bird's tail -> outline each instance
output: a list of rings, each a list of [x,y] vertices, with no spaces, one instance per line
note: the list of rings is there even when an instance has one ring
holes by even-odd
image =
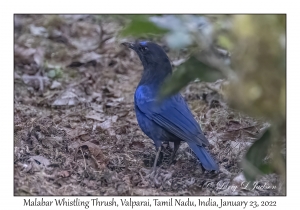
[[[188,143],[190,147],[196,155],[200,161],[202,165],[205,169],[210,171],[214,170],[217,171],[219,170],[219,166],[218,165],[205,148],[196,144],[191,142],[192,143]]]

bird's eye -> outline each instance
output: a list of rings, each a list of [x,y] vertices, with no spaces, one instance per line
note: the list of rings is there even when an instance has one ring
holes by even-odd
[[[145,46],[141,46],[140,49],[141,52],[145,52],[149,49]]]

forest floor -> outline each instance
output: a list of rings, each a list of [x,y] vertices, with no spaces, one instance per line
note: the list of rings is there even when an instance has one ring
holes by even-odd
[[[240,163],[245,152],[268,124],[260,119],[254,119],[229,108],[218,92],[223,81],[219,80],[214,83],[195,82],[187,86],[182,93],[210,143],[209,150],[220,165],[220,173],[205,172],[186,143],[181,144],[176,156],[176,160],[172,165],[168,165],[172,145],[166,145],[155,176],[149,176],[156,152],[152,140],[142,133],[136,121],[133,103],[133,95],[142,71],[141,63],[135,53],[120,46],[117,35],[121,25],[115,18],[107,17],[99,21],[95,15],[16,15],[14,23],[14,57],[15,61],[14,72],[14,195],[21,195],[261,195],[282,195],[282,186],[277,175],[272,174],[261,177],[255,184],[248,185],[242,173]],[[180,61],[180,56],[169,53],[170,59],[173,63]]]

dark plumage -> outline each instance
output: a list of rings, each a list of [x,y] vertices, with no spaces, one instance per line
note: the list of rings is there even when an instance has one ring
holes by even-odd
[[[190,147],[197,156],[205,169],[210,171],[219,169],[218,166],[214,160],[204,147],[210,144],[203,134],[199,125],[193,116],[188,106],[182,96],[179,94],[174,95],[160,102],[157,99],[158,92],[162,84],[167,77],[172,74],[172,68],[168,57],[160,46],[152,42],[127,43],[127,41],[124,45],[134,50],[138,55],[144,68],[141,80],[137,87],[134,97],[135,108],[137,120],[140,127],[145,134],[154,141],[157,151],[158,150],[154,164],[154,169],[155,169],[160,151],[163,142],[174,142],[174,150],[172,156],[173,161],[175,154],[179,147],[181,141],[187,142]]]

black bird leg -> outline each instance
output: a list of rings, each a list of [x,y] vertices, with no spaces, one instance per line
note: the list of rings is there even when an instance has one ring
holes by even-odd
[[[176,152],[178,151],[180,144],[180,142],[174,142],[174,148],[172,153],[171,156],[169,164],[170,166],[172,164],[175,158]]]
[[[156,167],[157,163],[161,150],[161,145],[159,148],[158,146],[158,151],[157,151],[154,163],[153,168],[154,173],[156,171]]]

